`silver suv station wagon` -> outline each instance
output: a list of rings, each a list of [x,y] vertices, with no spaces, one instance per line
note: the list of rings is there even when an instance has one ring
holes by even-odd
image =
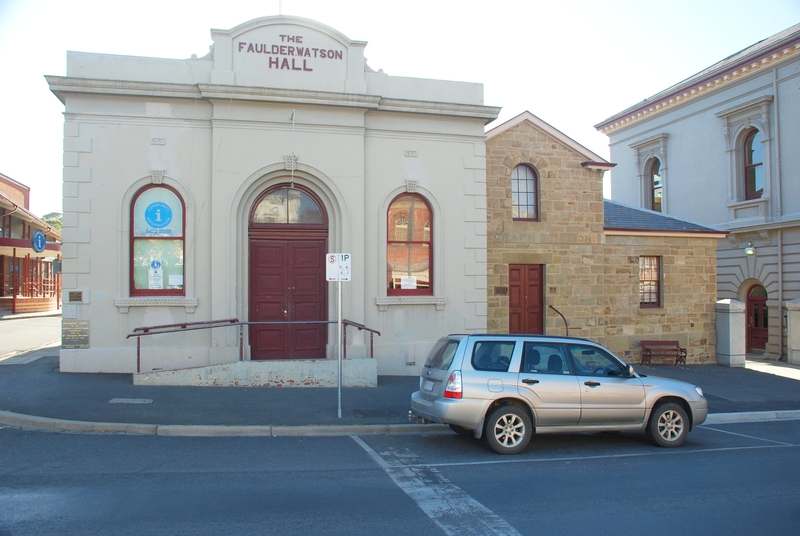
[[[515,454],[525,449],[534,433],[625,431],[644,431],[651,442],[663,447],[676,447],[682,444],[692,427],[704,423],[708,412],[707,402],[700,388],[681,381],[640,375],[602,346],[589,340],[567,337],[526,335],[472,334],[446,336],[439,340],[430,353],[421,372],[419,390],[411,395],[412,410],[420,421],[448,424],[459,435],[485,438],[492,449],[501,454]]]

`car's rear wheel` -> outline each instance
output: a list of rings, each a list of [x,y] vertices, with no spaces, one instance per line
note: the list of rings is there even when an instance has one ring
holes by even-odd
[[[450,428],[456,433],[460,436],[465,437],[474,437],[474,431],[470,429],[456,425],[450,424]]]
[[[689,427],[689,421],[685,410],[677,403],[668,402],[659,405],[654,409],[650,417],[646,430],[648,438],[655,444],[662,447],[677,447],[683,444],[688,433]]]
[[[486,436],[489,446],[496,452],[502,454],[514,454],[523,450],[528,444],[533,432],[531,420],[528,414],[521,408],[509,405],[496,408],[489,416],[486,425]]]

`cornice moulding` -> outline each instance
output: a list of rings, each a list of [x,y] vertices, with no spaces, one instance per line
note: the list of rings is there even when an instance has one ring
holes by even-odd
[[[715,116],[719,118],[724,118],[758,107],[762,105],[771,103],[774,99],[773,95],[765,95],[756,99],[724,110],[716,113]]]
[[[344,106],[375,109],[378,105],[381,97],[360,94],[325,92],[303,90],[240,86],[197,84],[201,97],[206,99],[247,100],[305,104]]]
[[[134,81],[124,81],[51,76],[47,75],[46,79],[52,92],[63,102],[66,94],[96,94],[201,99],[210,101],[221,100],[253,101],[350,107],[381,111],[441,115],[481,119],[488,122],[496,118],[502,108],[486,106],[384,98],[372,95],[244,86],[205,84],[192,85]]]
[[[154,96],[178,98],[188,98],[195,99],[201,96],[196,85],[158,83],[152,82],[126,81],[76,78],[72,77],[45,76],[51,91],[63,102],[62,94],[98,94],[144,96]]]
[[[451,103],[444,103],[428,101],[420,101],[400,99],[384,98],[380,98],[379,111],[386,111],[415,113],[456,116],[485,119],[490,121],[496,119],[502,108],[497,107]]]
[[[670,134],[666,133],[661,133],[656,135],[628,144],[629,147],[634,149],[656,143],[659,143],[667,140]]]
[[[735,64],[725,64],[717,70],[702,71],[684,83],[672,87],[654,96],[647,102],[636,105],[597,124],[595,128],[605,134],[628,127],[651,115],[659,114],[666,109],[680,105],[764,72],[764,68],[771,68],[796,58],[800,52],[800,42],[796,37],[785,44],[778,44],[766,51],[761,50],[743,58]]]

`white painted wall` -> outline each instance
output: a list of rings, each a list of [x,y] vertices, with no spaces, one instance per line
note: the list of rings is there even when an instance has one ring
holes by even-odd
[[[51,89],[65,104],[64,203],[64,295],[75,289],[86,289],[83,303],[65,303],[64,318],[89,321],[90,349],[62,349],[61,371],[130,372],[136,369],[135,339],[125,339],[138,326],[248,317],[248,216],[259,193],[272,184],[290,180],[283,156],[294,154],[299,158],[294,180],[318,193],[329,216],[329,250],[353,254],[353,282],[343,284],[344,317],[382,331],[375,344],[378,374],[417,374],[430,347],[442,334],[486,330],[486,223],[484,127],[500,110],[484,106],[481,84],[392,77],[364,71],[363,42],[351,41],[334,30],[307,19],[272,17],[247,22],[231,30],[211,32],[215,41],[213,59],[170,60],[69,52],[67,77],[48,77]],[[163,181],[180,192],[186,205],[186,297],[154,300],[129,297],[129,209],[134,193],[153,181],[151,170],[164,170]],[[434,209],[434,296],[426,299],[387,299],[385,288],[386,212],[390,200],[407,189],[412,180]],[[218,329],[142,338],[142,370],[182,368],[235,361],[239,355],[237,328]],[[239,55],[237,42],[272,43],[284,35],[303,35],[305,42],[344,50],[343,59],[303,72],[259,70],[261,57]],[[368,354],[368,333],[348,331],[348,356],[360,357]],[[336,319],[335,285],[329,285],[329,319]],[[335,327],[330,327],[328,357],[335,357]]]

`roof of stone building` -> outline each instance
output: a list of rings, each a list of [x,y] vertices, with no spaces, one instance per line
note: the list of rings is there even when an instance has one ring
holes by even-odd
[[[727,231],[722,231],[708,227],[689,221],[680,219],[658,212],[615,202],[604,198],[604,230],[619,230],[645,232],[690,233],[711,233],[723,236],[727,235]]]
[[[505,132],[523,122],[528,122],[540,130],[573,150],[587,161],[580,165],[588,165],[592,164],[601,169],[609,169],[616,166],[579,143],[532,113],[526,110],[513,118],[490,128],[486,133],[486,137],[487,141]]]

